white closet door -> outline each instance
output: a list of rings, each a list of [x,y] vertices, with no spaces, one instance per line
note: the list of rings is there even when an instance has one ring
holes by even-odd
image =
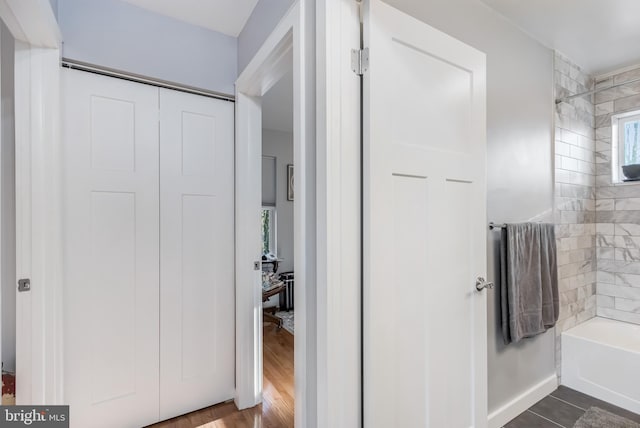
[[[221,402],[233,397],[235,372],[234,267],[234,234],[233,209],[234,180],[233,103],[174,91],[160,89],[161,124],[160,128],[161,272],[161,333],[160,372],[161,384],[160,407],[163,419]]]
[[[65,402],[71,406],[71,428],[115,428],[143,426],[158,421],[159,371],[158,349],[159,275],[158,92],[157,88],[79,71],[63,70],[64,215],[65,303],[64,335],[65,381],[64,386]]]

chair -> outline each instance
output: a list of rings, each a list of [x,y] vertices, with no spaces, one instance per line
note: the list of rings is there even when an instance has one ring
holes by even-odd
[[[278,329],[282,328],[283,324],[282,318],[275,315],[276,306],[269,308],[263,308],[263,322],[272,322],[278,325]],[[262,295],[262,299],[263,303],[267,301],[270,297],[283,293],[286,289],[286,286],[283,284],[268,290],[263,290]]]

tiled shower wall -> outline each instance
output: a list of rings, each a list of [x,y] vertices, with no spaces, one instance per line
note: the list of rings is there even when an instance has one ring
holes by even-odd
[[[560,367],[560,333],[595,316],[596,310],[596,210],[596,170],[595,155],[594,106],[590,97],[581,97],[556,105],[555,114],[555,212],[558,253],[558,268],[560,303],[560,315],[556,330],[556,365]],[[590,90],[594,84],[593,79],[565,57],[556,52],[555,58],[555,86],[556,98]]]
[[[605,90],[595,95],[596,147],[596,182],[597,260],[598,264],[597,285],[597,312],[599,316],[640,324],[640,182],[613,185],[611,178],[611,115],[640,109],[640,81]],[[640,79],[640,67],[614,75],[598,82],[598,88],[603,88],[635,80]]]

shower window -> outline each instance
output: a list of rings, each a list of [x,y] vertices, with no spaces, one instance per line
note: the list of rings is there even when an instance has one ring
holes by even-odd
[[[640,181],[640,110],[612,116],[612,179],[613,183],[627,182],[632,181]]]

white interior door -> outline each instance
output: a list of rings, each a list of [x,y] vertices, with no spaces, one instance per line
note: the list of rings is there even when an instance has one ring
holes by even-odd
[[[65,313],[64,322],[64,386],[65,402],[71,405],[71,426],[77,428],[140,427],[158,420],[159,372],[158,348],[159,290],[159,201],[158,92],[157,88],[79,71],[65,70],[63,74],[63,153]]]
[[[161,299],[160,340],[161,382],[160,411],[162,420],[233,398],[235,389],[234,246],[234,135],[234,103],[168,90],[160,89],[160,204],[160,233],[161,237],[160,268]]]
[[[365,275],[364,297],[364,427],[384,427],[483,428],[487,423],[486,336],[486,292],[475,291],[475,280],[486,273],[485,152],[485,55],[478,51],[377,0],[370,0],[365,7],[364,30],[365,46],[369,48],[370,65],[364,76]]]

